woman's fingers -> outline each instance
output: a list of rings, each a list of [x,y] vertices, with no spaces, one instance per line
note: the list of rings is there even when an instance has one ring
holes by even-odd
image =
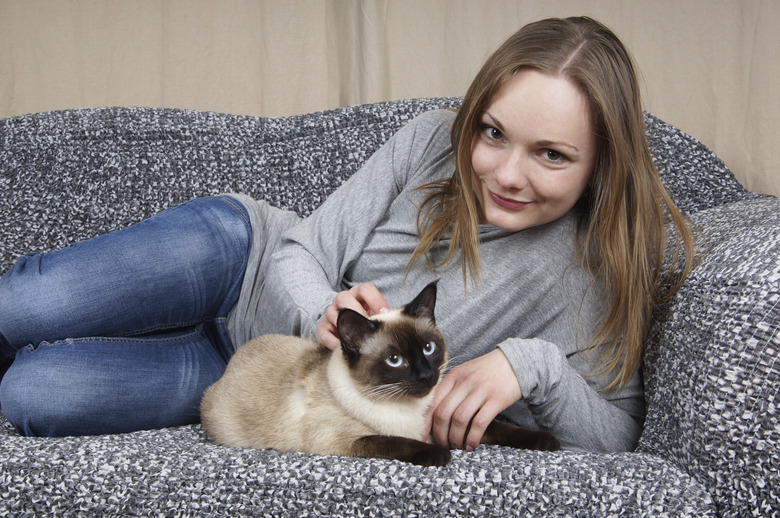
[[[319,343],[332,350],[340,346],[340,340],[338,336],[337,323],[339,312],[344,309],[351,309],[365,316],[371,316],[389,308],[385,299],[374,285],[366,283],[355,286],[347,291],[339,292],[334,298],[331,304],[327,307],[323,316],[315,331],[315,335]]]
[[[374,285],[369,283],[364,283],[351,288],[349,291],[361,306],[365,312],[363,314],[366,316],[372,316],[390,308],[384,297]]]
[[[498,414],[522,397],[514,371],[503,353],[499,348],[490,353],[465,363],[451,370],[439,385],[430,411],[431,434],[437,443],[455,448],[475,449],[481,441],[482,436],[489,425]]]
[[[329,306],[326,310],[324,315],[317,327],[315,331],[315,336],[318,342],[330,350],[334,350],[340,346],[340,340],[338,336],[335,320],[332,320],[332,310],[337,312],[333,306]]]
[[[478,445],[487,426],[501,410],[497,410],[493,413],[489,394],[480,387],[471,386],[464,383],[457,383],[438,405],[433,415],[433,435],[436,442],[453,448],[473,450]]]

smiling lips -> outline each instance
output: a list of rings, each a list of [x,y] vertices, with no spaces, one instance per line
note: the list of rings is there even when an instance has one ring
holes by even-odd
[[[505,198],[498,195],[492,191],[488,190],[488,194],[493,202],[501,207],[511,210],[520,210],[531,204],[533,202],[525,202],[517,201]]]

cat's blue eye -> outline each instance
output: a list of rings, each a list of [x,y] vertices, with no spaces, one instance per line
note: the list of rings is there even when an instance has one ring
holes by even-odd
[[[433,354],[435,352],[436,348],[436,343],[432,341],[430,342],[429,342],[424,346],[423,351],[424,355],[429,356]]]
[[[386,363],[391,367],[395,368],[400,367],[403,363],[403,359],[401,356],[397,355],[391,355],[386,359]]]

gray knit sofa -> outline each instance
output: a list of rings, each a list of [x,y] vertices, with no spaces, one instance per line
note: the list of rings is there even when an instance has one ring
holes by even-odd
[[[676,297],[656,312],[643,367],[648,412],[644,431],[636,452],[608,454],[563,452],[542,453],[483,446],[471,453],[456,451],[448,467],[426,468],[396,462],[224,448],[208,441],[199,425],[106,436],[25,439],[0,415],[0,516],[500,516],[768,516],[780,513],[780,427],[778,420],[780,377],[780,200],[746,191],[717,157],[698,141],[648,114],[647,132],[654,157],[672,197],[700,230],[707,254]],[[285,118],[261,118],[167,109],[131,108],[86,109],[26,115],[0,120],[0,271],[6,271],[20,253],[44,251],[130,224],[172,204],[198,196],[238,191],[308,215],[397,129],[423,110],[459,104],[457,99],[417,99],[366,105]]]

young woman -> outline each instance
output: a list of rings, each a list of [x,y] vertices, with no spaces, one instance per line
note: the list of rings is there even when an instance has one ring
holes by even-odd
[[[240,195],[195,200],[163,212],[135,226],[49,254],[24,256],[0,281],[0,353],[16,358],[0,384],[0,406],[21,432],[32,435],[106,433],[195,422],[201,391],[219,377],[235,347],[262,333],[283,332],[315,337],[327,348],[339,346],[334,325],[339,310],[348,306],[367,315],[401,303],[438,277],[437,323],[447,340],[453,367],[441,384],[430,412],[430,433],[438,443],[473,449],[490,420],[500,413],[519,424],[552,430],[566,448],[621,452],[635,447],[644,415],[642,389],[638,371],[650,312],[661,296],[659,278],[667,240],[665,224],[671,220],[677,242],[685,245],[682,279],[691,266],[691,234],[661,185],[647,146],[637,84],[631,60],[620,41],[605,26],[586,18],[544,20],[522,28],[490,57],[470,87],[459,112],[429,111],[401,130],[311,216],[305,220]]]

